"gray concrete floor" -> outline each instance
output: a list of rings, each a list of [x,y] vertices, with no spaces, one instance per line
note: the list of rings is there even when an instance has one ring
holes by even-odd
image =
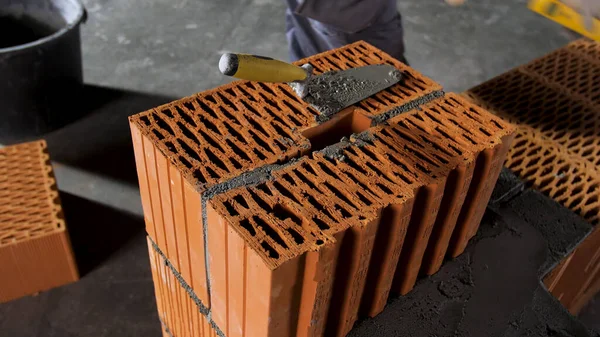
[[[81,108],[82,118],[77,122],[51,134],[47,138],[60,190],[66,195],[65,212],[74,209],[85,213],[86,207],[94,209],[99,220],[109,223],[117,233],[121,225],[136,233],[128,243],[122,241],[108,252],[91,252],[94,267],[75,288],[84,294],[86,287],[98,287],[90,278],[110,280],[103,286],[134,283],[143,289],[145,298],[152,295],[151,281],[143,260],[140,270],[124,271],[128,251],[143,253],[142,214],[126,116],[229,81],[218,72],[217,63],[222,51],[234,51],[266,55],[285,60],[288,56],[284,30],[284,1],[277,0],[83,0],[90,17],[82,29],[82,43],[85,81],[88,85],[84,97],[86,105]],[[563,45],[577,36],[528,10],[525,0],[471,0],[461,7],[450,7],[441,0],[400,0],[398,4],[404,20],[407,57],[413,67],[442,84],[449,91],[459,92]],[[108,315],[99,319],[112,319],[114,328],[90,335],[117,335],[132,317],[115,317]],[[137,331],[134,335],[144,335],[156,327]],[[112,265],[118,272],[112,276],[107,270]],[[94,206],[83,206],[76,200],[84,200]],[[78,303],[94,299],[82,296]],[[37,304],[42,311],[44,297]],[[112,297],[97,304],[104,306]],[[103,225],[95,224],[100,233]],[[46,335],[40,332],[27,335]],[[130,220],[131,215],[139,220]]]
[[[230,0],[208,1],[170,0],[83,0],[90,17],[82,29],[82,41],[85,81],[98,91],[107,95],[105,88],[112,88],[107,101],[114,106],[90,109],[97,113],[80,124],[58,132],[60,140],[51,143],[51,149],[67,142],[74,133],[81,140],[80,152],[65,147],[64,155],[79,162],[92,151],[106,151],[110,146],[127,147],[128,136],[125,117],[157,104],[208,89],[230,81],[218,72],[217,63],[222,51],[247,52],[287,60],[288,55],[284,29],[284,0]],[[469,1],[462,7],[450,7],[441,0],[399,0],[398,4],[404,20],[407,57],[413,67],[442,84],[446,90],[459,92],[559,47],[576,38],[574,34],[528,10],[525,0],[496,1],[492,0]],[[57,175],[62,188],[68,192],[137,214],[142,214],[136,187],[103,175],[90,174],[89,169],[82,169],[70,161],[57,162]],[[109,111],[98,116],[99,109]]]

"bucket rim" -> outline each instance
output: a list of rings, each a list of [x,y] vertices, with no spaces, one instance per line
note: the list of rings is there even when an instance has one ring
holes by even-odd
[[[84,6],[80,0],[65,0],[71,2],[77,6],[78,12],[76,18],[57,31],[52,34],[36,40],[27,43],[9,47],[5,48],[0,48],[0,54],[23,51],[28,50],[58,39],[78,26],[83,22],[87,21],[87,12]]]

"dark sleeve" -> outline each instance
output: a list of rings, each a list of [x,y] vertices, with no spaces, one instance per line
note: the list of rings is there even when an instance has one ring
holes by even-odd
[[[362,30],[366,28],[376,21],[378,16],[384,12],[390,10],[396,10],[396,0],[303,0],[296,9],[297,14],[323,23],[346,33],[354,33]]]

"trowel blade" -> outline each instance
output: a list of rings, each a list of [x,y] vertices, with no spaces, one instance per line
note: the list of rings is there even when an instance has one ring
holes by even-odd
[[[371,65],[340,71],[333,71],[325,73],[309,78],[307,82],[307,96],[303,99],[316,108],[320,113],[319,119],[324,120],[328,119],[333,115],[343,109],[383,90],[399,82],[402,76],[400,71],[390,65],[379,64],[381,65]]]

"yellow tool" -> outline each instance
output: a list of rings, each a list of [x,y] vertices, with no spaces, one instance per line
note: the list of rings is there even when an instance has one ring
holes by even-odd
[[[281,61],[266,57],[246,54],[239,54],[227,53],[222,55],[219,64],[220,71],[225,75],[252,81],[267,82],[290,82],[306,80],[309,75],[306,69]]]
[[[586,18],[578,11],[559,0],[531,0],[528,6],[531,10],[548,18],[564,26],[593,40],[600,41],[600,20],[594,17],[588,18],[589,22],[586,28]]]
[[[370,65],[344,70],[327,72],[319,75],[312,75],[313,68],[310,64],[306,64],[301,67],[267,57],[244,54],[225,53],[220,59],[219,68],[224,75],[246,80],[254,81],[288,83],[299,96],[318,110],[324,119],[339,111],[397,83],[402,77],[401,72],[393,66],[385,64]]]

